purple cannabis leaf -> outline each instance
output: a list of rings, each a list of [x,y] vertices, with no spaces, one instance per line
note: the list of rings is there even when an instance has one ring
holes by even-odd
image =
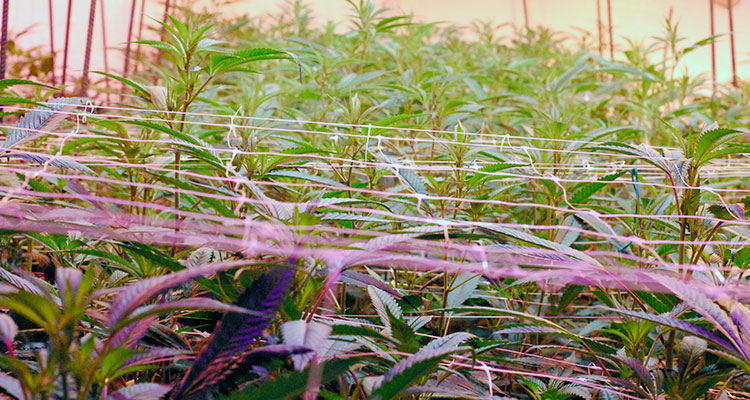
[[[234,305],[254,311],[249,315],[244,313],[232,312],[225,313],[214,332],[207,340],[194,362],[173,394],[173,398],[188,398],[228,380],[239,368],[247,358],[251,347],[261,335],[263,331],[271,322],[287,294],[294,274],[294,268],[276,268],[263,275],[241,294]]]

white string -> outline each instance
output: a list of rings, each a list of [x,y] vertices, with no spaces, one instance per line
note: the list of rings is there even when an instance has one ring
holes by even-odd
[[[368,124],[367,135],[365,145],[365,152],[364,161],[367,161],[368,159],[369,144],[371,132],[372,125],[370,124]]]
[[[721,195],[717,193],[716,192],[715,190],[709,187],[705,186],[701,186],[698,188],[709,192],[717,196],[723,205],[724,207],[735,220],[745,220],[744,216],[741,217],[735,214],[734,213],[729,206],[725,201]]]
[[[542,175],[536,168],[532,157],[527,147],[526,146],[522,146],[521,148],[525,153],[527,156],[529,160],[530,165],[534,172],[538,175]]]
[[[443,145],[454,145],[469,146],[491,148],[497,148],[497,146],[488,142],[474,142],[464,143],[455,141],[412,137],[380,137],[385,140],[421,143],[429,143]],[[109,114],[98,114],[97,117],[107,117],[126,121],[130,120],[150,122],[167,122],[171,121],[189,125],[217,127],[223,127],[230,128],[228,124],[222,123],[191,121],[166,120],[162,118],[154,117],[138,117]],[[282,132],[312,134],[318,134],[332,136],[361,137],[361,135],[349,134],[341,132],[333,132],[304,129],[299,129],[265,126],[257,128],[269,131]],[[555,149],[524,146],[532,150],[557,153],[611,156],[611,153],[588,151]],[[453,131],[447,131],[420,129],[393,127],[383,127],[393,130],[415,131],[420,132],[453,133]],[[284,121],[326,125],[329,123],[310,121],[281,120]],[[366,127],[365,125],[353,124],[332,124],[347,127]],[[510,142],[511,136],[506,134],[502,137],[508,141],[508,147],[516,149]],[[637,159],[639,156],[625,155],[617,155],[622,158]],[[512,136],[513,138],[520,139],[539,139],[541,138]],[[5,107],[10,109],[28,110],[27,108],[13,107]],[[486,134],[474,133],[478,136],[489,136]],[[584,142],[582,143],[595,144],[600,142]],[[550,141],[559,141],[563,139],[550,139]],[[503,149],[502,141],[499,149]],[[231,118],[231,116],[222,116],[227,117]],[[241,116],[237,118],[245,118]],[[67,113],[71,115],[74,113]]]
[[[309,120],[290,119],[270,117],[246,116],[239,116],[240,119],[270,122],[280,122],[300,124],[315,124],[325,126],[353,128],[366,128],[368,125]],[[506,134],[508,140],[513,139],[541,141],[578,144],[594,144],[600,142],[593,142],[581,140],[562,139],[524,136],[513,136]],[[406,132],[440,133],[445,134],[455,134],[455,131],[441,130],[422,128],[386,126],[388,127],[382,127],[391,130]],[[98,105],[93,107],[100,109],[123,111],[145,114],[152,114],[154,111],[130,107]],[[226,118],[232,118],[228,115],[211,113],[183,111],[172,111],[171,114],[203,117]],[[470,133],[478,137],[494,138],[498,135],[475,132]],[[5,106],[9,108],[23,110],[29,110],[25,108],[11,106]],[[674,147],[662,146],[658,146],[659,149],[677,149]],[[40,102],[40,104],[45,104],[45,102]]]
[[[231,139],[234,138],[238,138],[235,131],[236,126],[234,123],[235,118],[236,118],[241,111],[242,109],[242,105],[240,105],[238,109],[235,111],[234,115],[230,117],[230,120],[229,129],[226,136],[227,147],[232,148]]]

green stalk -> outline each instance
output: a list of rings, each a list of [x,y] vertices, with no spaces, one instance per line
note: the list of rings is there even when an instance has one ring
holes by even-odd
[[[693,256],[690,263],[692,264],[696,264],[705,247],[706,247],[706,243],[705,243],[701,245],[701,246],[698,250]],[[705,241],[710,241],[711,239],[722,225],[724,221],[719,221],[709,233],[706,238]],[[693,271],[687,271],[690,275]]]

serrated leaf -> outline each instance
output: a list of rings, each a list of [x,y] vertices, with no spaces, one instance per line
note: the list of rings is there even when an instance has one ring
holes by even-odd
[[[365,288],[370,285],[384,291],[398,299],[402,299],[403,295],[385,283],[369,275],[358,272],[351,269],[343,270],[340,276],[340,281],[344,283],[350,284],[358,287]]]
[[[387,341],[391,340],[376,330],[365,326],[344,324],[333,324],[331,334],[333,336],[344,336],[367,337]]]
[[[416,317],[406,317],[405,319],[407,323],[411,328],[415,332],[416,332],[423,327],[434,318],[431,316],[420,316]]]
[[[359,214],[338,212],[329,212],[331,213],[324,214],[321,218],[322,221],[344,221],[367,222],[372,222],[385,223],[390,221],[385,219],[369,216]]]
[[[0,81],[0,89],[4,90],[9,87],[17,85],[28,85],[44,87],[50,89],[55,89],[55,87],[44,84],[37,82],[32,81],[23,79],[4,79]]]
[[[618,357],[619,360],[632,370],[640,383],[646,385],[652,393],[655,389],[654,378],[648,370],[642,363],[641,361],[634,359],[630,357]]]
[[[476,289],[481,278],[481,275],[477,275],[466,273],[460,273],[455,279],[447,295],[446,304],[446,308],[452,308],[460,306],[467,300],[473,296]]]
[[[242,362],[251,347],[271,322],[287,295],[294,273],[294,268],[274,268],[263,275],[244,291],[237,300],[235,305],[251,310],[254,314],[248,315],[231,312],[225,313],[214,331],[202,348],[190,369],[186,372],[175,393],[175,397],[182,395],[187,398],[196,396],[229,379],[238,372],[237,368]],[[185,271],[194,271],[207,267],[204,266]]]
[[[519,167],[525,164],[513,163],[494,163],[492,164],[484,165],[478,170],[486,173],[492,173],[507,169]]]
[[[607,345],[571,332],[561,326],[542,317],[513,310],[474,306],[470,307],[464,306],[450,310],[457,313],[477,313],[480,315],[499,315],[510,316],[531,321],[539,325],[555,329],[558,335],[577,341],[584,344],[594,351],[601,352],[605,354],[615,354],[617,350]],[[449,310],[432,310],[434,312]]]
[[[18,158],[37,163],[41,165],[47,163],[56,167],[76,170],[92,174],[95,172],[88,167],[73,160],[57,157],[48,157],[48,156],[30,153],[10,153],[0,156],[1,157],[14,158]]]
[[[734,129],[720,128],[719,129],[717,124],[715,129],[706,130],[702,131],[695,146],[695,157],[697,165],[701,165],[710,160],[707,156],[715,149],[719,147],[723,144],[737,137],[744,135],[744,133]]]
[[[665,157],[646,144],[642,144],[637,146],[632,146],[627,144],[615,142],[607,142],[605,143],[596,145],[591,147],[591,149],[598,150],[607,150],[622,154],[624,154],[638,157],[650,163],[665,172],[669,172],[669,166],[666,164]]]
[[[734,344],[736,349],[747,358],[750,358],[750,349],[746,349],[743,345],[743,341],[737,327],[732,319],[724,310],[711,299],[701,293],[695,288],[688,285],[680,281],[672,280],[661,280],[660,283],[670,290],[683,301],[700,314],[716,328],[720,331]]]
[[[580,188],[578,188],[570,199],[570,202],[575,204],[582,203],[602,188],[608,184],[600,183],[601,182],[610,182],[615,180],[628,172],[623,170],[622,172],[611,174],[598,179],[599,182],[595,182],[587,183],[583,184]]]
[[[406,389],[420,379],[436,370],[442,360],[447,356],[460,350],[455,348],[440,348],[433,350],[421,350],[416,354],[409,357],[396,364],[385,376],[370,398],[381,400],[387,400],[394,399]]]
[[[189,269],[197,267],[206,264],[210,262],[213,252],[211,248],[202,247],[192,252],[186,261],[185,266]]]
[[[395,317],[387,307],[386,311],[388,315],[391,335],[390,335],[397,343],[396,350],[409,353],[413,353],[419,350],[419,341],[412,327],[400,318]]]
[[[111,74],[106,72],[96,71],[91,71],[91,72],[105,76],[116,80],[128,86],[132,87],[135,91],[136,95],[138,95],[148,99],[150,95],[147,89],[142,85],[126,78]]]
[[[495,225],[479,223],[482,228],[505,236],[509,236],[524,242],[537,245],[544,248],[552,250],[556,250],[580,260],[589,262],[595,265],[600,265],[599,262],[582,252],[560,244],[555,242],[540,238],[527,233],[512,229],[501,227]]]
[[[476,336],[466,332],[454,332],[454,333],[441,337],[435,339],[423,347],[424,350],[454,349],[464,342]]]
[[[24,114],[7,137],[2,148],[8,149],[34,139],[56,129],[59,124],[66,118],[67,118],[74,109],[89,99],[76,97],[69,98],[58,98],[47,101],[46,104],[39,106]]]
[[[331,179],[325,177],[314,175],[303,172],[292,170],[277,170],[266,173],[265,176],[272,177],[279,177],[294,178],[314,182],[336,187],[341,187],[346,188],[346,185]]]
[[[392,158],[381,152],[374,152],[373,154],[382,161],[393,166],[392,168],[401,181],[415,193],[423,195],[428,195],[426,184],[422,178],[418,174],[408,167],[397,163]]]
[[[627,243],[623,242],[615,237],[621,236],[613,230],[611,226],[597,217],[584,213],[580,213],[575,216],[579,218],[594,230],[608,236],[605,236],[604,239],[612,244],[616,250],[621,251],[627,247]]]
[[[715,217],[727,220],[745,220],[745,211],[744,204],[740,203],[739,204],[713,205],[709,206],[709,210]]]
[[[734,357],[743,357],[733,346],[721,338],[709,331],[701,327],[688,322],[660,314],[654,314],[638,311],[633,311],[621,309],[608,308],[606,309],[617,313],[652,322],[675,329],[700,337],[720,346],[725,350],[730,351]]]
[[[257,386],[250,386],[234,392],[226,396],[219,397],[220,400],[274,399],[275,400],[287,400],[296,399],[303,394],[307,386],[310,373],[309,367],[306,371],[294,371],[289,374],[284,374],[279,376],[274,379],[269,379]],[[323,366],[323,371],[320,383],[325,384],[344,373],[348,373],[350,367],[362,360],[354,356],[349,358],[328,360]]]
[[[179,54],[179,51],[172,45],[168,43],[160,41],[154,40],[139,40],[130,43],[140,44],[144,44],[156,48],[170,51],[176,54]]]
[[[394,298],[384,291],[373,286],[368,286],[367,289],[372,302],[380,319],[382,324],[385,326],[389,337],[391,330],[391,322],[388,314],[390,313],[395,317],[400,319],[402,316],[402,310]]]

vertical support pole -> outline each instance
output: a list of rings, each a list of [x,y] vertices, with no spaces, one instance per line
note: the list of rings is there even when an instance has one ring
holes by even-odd
[[[95,23],[96,7],[96,0],[91,0],[90,4],[90,8],[86,43],[83,72],[81,87],[81,96],[85,98],[88,84],[88,77],[90,65],[91,51],[93,36],[93,32]]]
[[[607,0],[608,23],[609,45],[610,58],[613,62],[614,58],[614,53],[613,32],[612,9],[611,0]]]
[[[131,7],[129,26],[126,46],[124,63],[123,70],[123,76],[127,78],[129,68],[129,64],[131,48],[132,34],[134,22],[136,5],[136,0],[132,0]],[[124,93],[126,86],[123,82],[122,88]]]
[[[603,35],[603,28],[601,12],[601,0],[596,0],[597,23],[598,45],[598,52],[600,56],[603,56],[603,48],[604,44]]]
[[[162,22],[166,24],[168,22],[168,18],[170,6],[170,0],[165,0],[165,5],[163,17]],[[164,37],[166,32],[165,28],[162,25],[160,32],[160,40],[164,42]]]
[[[72,8],[72,0],[69,0],[68,5],[66,29],[64,48],[63,63],[63,68],[61,82],[62,85],[65,85],[67,76],[67,67],[69,44],[69,40],[71,20]]]
[[[0,79],[5,79],[6,77],[7,47],[8,31],[8,22],[9,4],[9,0],[3,0],[2,27],[2,31],[0,39]]]
[[[105,0],[101,0],[100,13],[101,24],[102,32],[102,46],[103,54],[104,72],[109,74],[108,52],[107,48],[106,23],[106,15],[104,7]],[[106,91],[106,99],[108,106],[110,103],[110,93],[109,78],[104,80]]]
[[[55,60],[56,58],[54,40],[54,16],[53,9],[52,0],[48,0],[49,27],[50,49],[52,59],[51,80],[51,84],[54,86],[56,83],[56,79],[55,70],[56,64]]]
[[[5,79],[6,77],[7,48],[8,26],[9,0],[3,0],[2,27],[1,26],[2,31],[0,35],[0,79]],[[2,111],[2,106],[0,106],[0,111]],[[0,121],[2,118],[0,116]]]
[[[732,69],[732,83],[734,87],[738,87],[737,74],[736,65],[735,42],[735,34],[733,20],[733,9],[732,4],[733,0],[727,0],[728,8],[728,18],[730,34],[729,38],[730,38],[731,63]]]
[[[170,0],[164,0],[165,7],[163,16],[162,21],[165,25],[168,21],[168,18],[170,6]],[[160,32],[160,41],[164,41],[166,30],[162,25]],[[157,59],[156,61],[157,65],[161,65],[161,61],[162,49],[158,49],[158,54]]]
[[[713,39],[710,44],[711,50],[711,61],[712,83],[712,97],[716,97],[717,66],[716,68],[716,45]],[[713,37],[715,36],[715,20],[714,16],[715,6],[715,0],[709,0],[710,30],[710,36]]]
[[[529,20],[528,7],[527,0],[523,0],[522,2],[523,6],[523,10],[525,26],[528,31],[529,28]]]
[[[146,1],[144,0],[141,3],[139,19],[139,24],[137,38],[136,40],[139,41],[142,39],[142,34],[143,24],[145,12],[145,5]],[[138,60],[140,59],[141,49],[141,45],[139,42],[136,47],[136,54],[135,59]],[[138,64],[137,61],[134,65],[134,73],[138,71]]]

